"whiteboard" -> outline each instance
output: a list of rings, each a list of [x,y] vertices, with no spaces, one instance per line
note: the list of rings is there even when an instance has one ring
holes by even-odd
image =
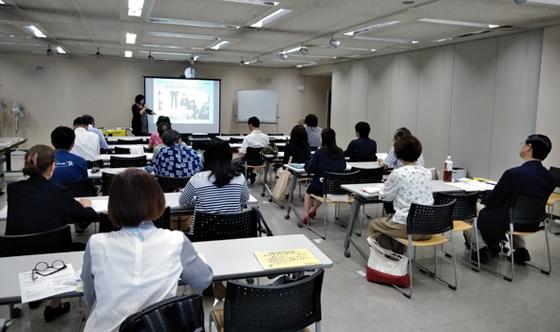
[[[270,90],[238,90],[237,101],[237,122],[246,122],[250,117],[254,116],[258,117],[261,122],[266,123],[278,123],[278,95],[276,91]]]

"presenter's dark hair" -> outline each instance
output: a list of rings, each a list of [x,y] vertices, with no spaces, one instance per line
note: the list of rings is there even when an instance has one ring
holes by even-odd
[[[88,122],[84,119],[85,118],[81,116],[76,118],[75,118],[73,122],[73,126],[82,126],[86,127],[88,126]]]
[[[310,127],[317,127],[318,125],[318,119],[316,115],[312,114],[308,114],[305,118],[304,121],[305,124]]]
[[[51,132],[51,142],[55,149],[70,150],[75,141],[75,132],[70,127],[60,126],[56,128]]]
[[[407,136],[412,136],[412,134],[410,130],[404,127],[403,127],[396,129],[393,138],[394,141]]]
[[[307,133],[304,126],[300,125],[297,125],[292,128],[290,135],[290,143],[300,149],[304,150],[309,148],[308,137]]]
[[[181,137],[180,133],[175,130],[171,129],[169,129],[163,133],[162,139],[165,145],[167,146],[171,146],[179,142],[181,138]]]
[[[121,227],[125,226],[134,227],[144,221],[157,219],[163,214],[165,207],[165,200],[163,192],[155,177],[143,170],[137,169],[129,169],[113,177],[111,184],[108,203],[108,213],[112,224],[116,227]]]
[[[415,136],[409,135],[411,136],[405,136],[399,139],[394,141],[394,149],[396,157],[401,160],[407,162],[416,162],[420,156],[422,152],[422,146],[419,140]]]
[[[259,128],[260,126],[260,120],[256,117],[253,116],[248,119],[248,124],[256,128]]]
[[[143,100],[146,98],[142,95],[140,94],[136,96],[135,99],[135,103],[138,104]]]
[[[324,128],[321,133],[321,148],[326,150],[329,155],[330,159],[335,159],[343,157],[343,150],[336,145],[336,135],[335,131],[331,128]]]
[[[526,139],[525,144],[530,144],[532,149],[532,157],[539,160],[543,160],[547,157],[550,152],[552,147],[551,140],[547,136],[540,134],[532,134]]]
[[[210,171],[209,179],[213,175],[215,178],[214,184],[218,187],[222,187],[230,183],[232,179],[240,174],[238,170],[232,165],[232,152],[228,143],[218,139],[212,139],[207,145],[203,155],[204,159],[204,164],[203,171]]]
[[[55,153],[54,149],[48,146],[44,145],[35,145],[26,152],[25,157],[24,166],[22,170],[23,174],[28,176],[35,175],[40,175],[46,171],[55,161]]]
[[[355,131],[358,133],[360,138],[367,138],[369,135],[371,129],[369,124],[366,122],[358,122],[355,126]]]

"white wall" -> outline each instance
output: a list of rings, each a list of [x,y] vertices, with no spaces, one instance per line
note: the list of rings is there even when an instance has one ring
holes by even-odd
[[[50,133],[55,126],[64,125],[71,126],[74,118],[85,113],[93,114],[98,126],[112,127],[119,126],[130,126],[131,116],[131,108],[135,95],[143,92],[143,75],[179,76],[184,71],[185,63],[158,61],[140,61],[111,58],[98,59],[91,57],[31,56],[0,54],[0,97],[8,97],[25,105],[27,112],[19,135],[28,138],[27,148],[34,144],[50,142]],[[236,91],[240,89],[270,89],[277,90],[279,95],[279,126],[264,125],[263,129],[269,132],[288,132],[298,119],[309,113],[314,113],[324,118],[324,105],[326,93],[330,86],[330,78],[304,79],[299,70],[198,64],[199,77],[222,79],[221,104],[221,131],[226,132],[248,132],[247,124],[239,124],[234,121]],[[12,136],[11,118],[4,112],[4,136]]]
[[[466,167],[471,175],[498,178],[504,170],[520,163],[518,156],[519,144],[527,135],[535,131],[540,64],[542,44],[542,30],[487,39],[339,64],[333,68],[333,127],[337,132],[339,145],[344,146],[355,136],[353,125],[358,121],[368,121],[373,129],[373,137],[378,143],[378,151],[387,152],[392,142],[392,132],[399,127],[408,127],[422,141],[427,164],[441,169],[445,157],[450,153],[457,166]]]

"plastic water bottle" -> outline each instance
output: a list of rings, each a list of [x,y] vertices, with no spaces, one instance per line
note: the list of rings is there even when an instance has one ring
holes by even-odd
[[[446,182],[450,182],[452,181],[453,167],[453,161],[452,161],[450,156],[447,156],[447,158],[444,163],[443,172],[443,181]]]

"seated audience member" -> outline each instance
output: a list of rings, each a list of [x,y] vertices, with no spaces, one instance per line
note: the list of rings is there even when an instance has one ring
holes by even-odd
[[[307,136],[307,133],[304,126],[300,125],[297,125],[292,128],[290,135],[290,140],[286,145],[284,154],[283,163],[286,164],[289,162],[290,158],[292,158],[291,163],[305,163],[309,159],[310,155],[310,149]]]
[[[100,142],[100,148],[103,149],[109,149],[108,144],[102,131],[99,129],[95,127],[95,120],[92,115],[87,114],[82,116],[82,117],[88,125],[87,129],[88,131],[96,133],[98,135]]]
[[[176,296],[179,280],[196,289],[204,289],[211,283],[213,275],[212,269],[198,256],[191,243],[182,232],[156,228],[152,221],[164,213],[165,201],[163,192],[154,177],[142,170],[130,169],[114,177],[109,194],[108,210],[109,218],[115,227],[120,227],[120,230],[108,233],[95,234],[90,237],[84,255],[81,277],[83,284],[84,298],[91,307],[91,312],[85,326],[84,331],[118,331],[121,323],[129,316],[152,304]]]
[[[383,165],[387,168],[391,168],[395,169],[403,166],[403,163],[397,157],[393,146],[387,155],[386,159],[379,159],[378,162]],[[401,138],[409,136],[412,136],[412,133],[406,128],[403,127],[396,130],[393,137],[393,142],[395,142]],[[416,162],[416,165],[424,167],[425,163],[421,153]]]
[[[239,150],[239,154],[242,158],[246,155],[248,147],[255,148],[263,148],[269,144],[269,138],[267,134],[265,134],[259,129],[260,125],[260,120],[256,117],[250,117],[248,120],[248,126],[251,133],[244,137],[241,148]],[[248,174],[252,184],[255,182],[256,174],[252,170],[252,168],[248,168]]]
[[[150,136],[149,141],[148,148],[151,149],[155,148],[158,145],[163,144],[163,141],[160,134],[158,129],[160,125],[165,123],[166,124],[170,125],[171,122],[169,117],[165,116],[159,116],[156,123],[156,131],[152,132]]]
[[[182,192],[179,201],[181,206],[199,211],[211,213],[227,213],[240,212],[250,196],[245,177],[232,164],[232,153],[228,143],[218,139],[213,139],[208,143],[203,155],[204,161],[204,166],[202,171],[192,176],[190,180]],[[196,203],[194,200],[196,196]]]
[[[75,135],[74,131],[70,128],[62,126],[59,126],[52,131],[51,136],[51,142],[55,149],[55,158],[56,162],[53,175],[50,180],[58,184],[67,184],[82,181],[88,178],[87,165],[86,160],[81,157],[69,152],[74,145]]]
[[[529,135],[521,147],[519,154],[524,163],[520,166],[509,169],[505,171],[492,191],[483,200],[485,207],[480,211],[477,221],[478,228],[482,236],[483,244],[479,243],[480,258],[482,262],[488,261],[491,253],[495,254],[499,253],[499,244],[506,239],[505,234],[509,229],[509,209],[516,195],[548,198],[555,188],[554,178],[548,170],[542,165],[542,161],[547,157],[551,150],[551,141],[547,136],[539,134]],[[531,258],[525,246],[523,238],[513,235],[514,263],[523,264]],[[515,225],[517,231],[535,231],[539,229],[539,224]]]
[[[345,156],[349,157],[351,162],[377,161],[377,145],[375,141],[369,138],[370,129],[370,125],[366,122],[358,122],[355,126],[356,135],[358,138],[350,142],[346,151],[345,152]]]
[[[336,145],[336,135],[334,130],[330,128],[325,128],[321,134],[321,146],[306,164],[305,167],[306,172],[314,174],[313,179],[306,192],[304,198],[304,216],[303,223],[306,224],[309,218],[314,218],[317,210],[320,206],[321,202],[314,199],[309,195],[323,196],[323,184],[320,179],[323,178],[326,172],[341,172],[345,171],[346,165],[343,150]]]
[[[169,130],[173,129],[172,128],[171,124],[167,123],[161,123],[161,124],[157,126],[157,130],[159,137],[163,137],[163,134]],[[155,145],[153,148],[153,157],[154,159],[161,149],[161,148],[165,147],[165,145],[162,140],[160,144]]]
[[[161,149],[153,160],[152,163],[154,173],[159,176],[172,177],[190,177],[202,168],[202,161],[196,152],[182,143],[180,133],[174,130],[168,130],[163,135],[163,140],[166,146]]]
[[[407,238],[407,218],[410,207],[412,203],[427,205],[432,205],[434,202],[431,185],[431,171],[416,163],[422,151],[422,145],[416,137],[409,135],[394,141],[394,149],[396,156],[402,165],[391,173],[384,184],[381,197],[381,200],[392,201],[394,206],[395,214],[390,216],[377,218],[371,221],[369,225],[369,229],[371,237],[377,240],[382,247],[393,250],[400,253],[404,252],[404,247],[389,237]],[[417,240],[427,239],[432,235],[414,235],[412,239]]]
[[[74,120],[73,124],[75,133],[75,139],[74,146],[71,151],[73,153],[89,161],[99,160],[100,150],[100,141],[98,136],[96,133],[87,131],[88,123],[83,117],[79,117]]]
[[[318,119],[316,115],[312,114],[308,114],[305,118],[304,121],[307,134],[310,147],[313,150],[317,149],[321,144],[321,137],[322,129],[318,127]]]

